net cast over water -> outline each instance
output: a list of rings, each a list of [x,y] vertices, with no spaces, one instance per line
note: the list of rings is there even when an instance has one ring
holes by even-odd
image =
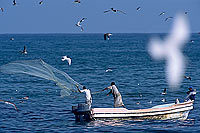
[[[76,92],[77,90],[76,83],[79,87],[83,87],[79,83],[73,80],[69,75],[64,72],[59,70],[44,62],[43,60],[39,59],[37,60],[27,60],[15,61],[4,65],[0,67],[0,71],[4,73],[11,74],[17,74],[19,73],[26,74],[42,78],[53,81],[62,89],[60,93],[62,97],[65,96],[69,96],[72,92]]]

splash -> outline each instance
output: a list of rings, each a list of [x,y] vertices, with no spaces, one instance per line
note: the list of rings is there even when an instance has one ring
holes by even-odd
[[[15,74],[19,73],[26,74],[42,78],[53,81],[62,89],[60,93],[62,97],[64,96],[68,96],[73,92],[77,92],[77,88],[76,85],[80,86],[78,87],[83,87],[79,83],[75,81],[67,74],[66,73],[59,70],[46,63],[42,60],[41,59],[39,60],[29,60],[15,61],[8,64],[6,64],[0,67],[0,71],[9,74]]]
[[[185,70],[185,59],[183,54],[181,51],[181,49],[184,45],[189,39],[190,34],[189,33],[189,27],[187,19],[185,15],[184,14],[180,14],[176,16],[175,19],[172,29],[168,36],[163,40],[161,40],[158,38],[153,38],[149,43],[148,51],[152,58],[158,60],[165,59],[166,61],[166,78],[170,87],[174,88],[178,88],[179,87],[183,77]]]

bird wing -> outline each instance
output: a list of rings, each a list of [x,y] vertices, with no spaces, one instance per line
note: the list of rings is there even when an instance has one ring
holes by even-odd
[[[104,13],[106,13],[111,11],[113,10],[108,10],[104,11]]]
[[[71,65],[71,58],[67,58],[66,60],[67,60],[69,65]]]
[[[65,56],[63,56],[61,60],[64,61],[65,61],[67,57]]]
[[[120,10],[116,10],[118,11],[126,15],[128,15],[126,13]]]
[[[81,23],[86,19],[88,18],[82,18],[79,22]]]
[[[0,101],[0,102],[4,102],[5,104],[9,104],[13,106],[17,112],[18,110],[15,104],[7,101],[1,100]]]
[[[82,26],[80,26],[82,32],[84,30]]]
[[[104,40],[106,40],[107,34],[104,34]]]
[[[4,10],[2,7],[1,9],[2,13]]]

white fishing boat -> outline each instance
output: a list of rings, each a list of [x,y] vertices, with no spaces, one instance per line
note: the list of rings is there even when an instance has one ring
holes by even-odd
[[[89,106],[86,104],[79,104],[78,106],[74,106],[72,107],[72,111],[75,115],[77,121],[83,121],[101,119],[117,119],[115,118],[121,119],[125,119],[144,120],[165,120],[174,119],[183,120],[187,119],[189,113],[193,108],[193,101],[186,101],[188,102],[179,103],[175,103],[159,105],[147,109],[129,110],[125,108],[95,108],[89,109]]]

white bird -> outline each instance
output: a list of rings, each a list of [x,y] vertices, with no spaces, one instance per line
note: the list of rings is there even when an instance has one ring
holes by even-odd
[[[82,22],[86,19],[88,18],[83,18],[75,25],[81,28],[81,32],[82,31],[84,30],[82,26],[81,25]]]
[[[110,33],[105,33],[104,36],[104,40],[109,40],[111,35],[113,34]]]
[[[165,87],[162,93],[160,94],[165,95],[166,95],[166,89]]]
[[[166,102],[166,99],[163,99],[160,101],[165,102]]]
[[[176,16],[171,32],[163,41],[157,38],[153,38],[149,43],[148,50],[149,53],[152,57],[153,58],[157,60],[164,59],[166,60],[166,77],[168,81],[169,86],[171,87],[178,88],[182,80],[185,70],[185,61],[183,53],[182,54],[181,49],[185,43],[186,43],[190,36],[188,22],[185,15],[181,14]]]
[[[18,110],[15,104],[7,101],[1,100],[0,101],[0,102],[4,102],[6,104],[12,105],[15,109],[17,112]]]
[[[61,60],[63,61],[67,60],[69,65],[71,65],[71,58],[67,57],[68,56],[63,56]]]
[[[106,72],[112,72],[112,69],[107,69]]]

